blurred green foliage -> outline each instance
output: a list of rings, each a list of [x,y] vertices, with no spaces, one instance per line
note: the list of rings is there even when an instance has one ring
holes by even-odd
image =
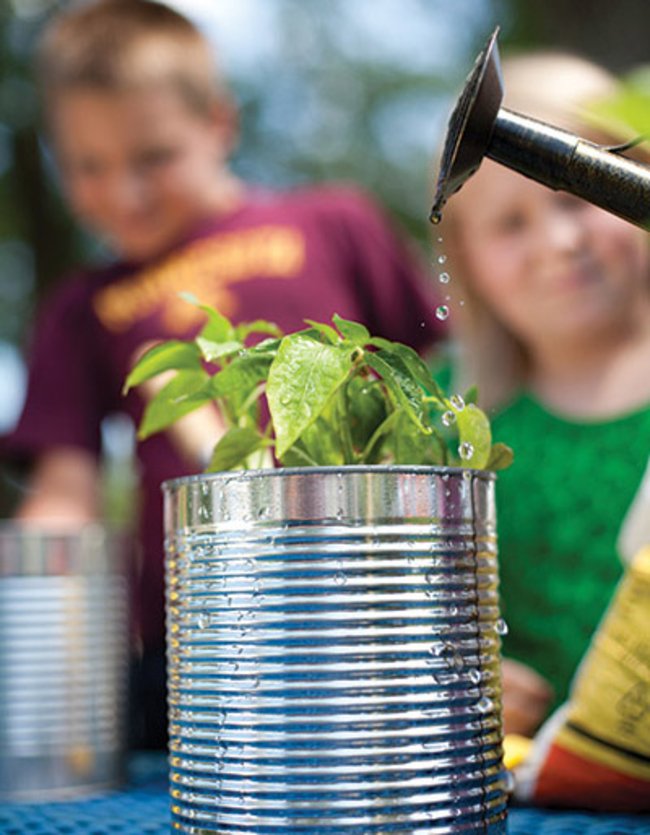
[[[591,111],[594,121],[605,126],[619,126],[622,134],[635,134],[646,139],[650,139],[650,65],[638,68],[623,77],[622,91],[610,98],[595,102]]]

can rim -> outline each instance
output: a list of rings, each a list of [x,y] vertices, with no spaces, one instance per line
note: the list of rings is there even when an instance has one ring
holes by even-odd
[[[451,467],[440,465],[368,465],[354,465],[299,467],[284,467],[260,469],[241,469],[212,473],[199,473],[166,480],[162,482],[161,489],[165,492],[169,492],[185,485],[210,482],[227,482],[233,480],[248,481],[271,478],[304,477],[310,476],[367,474],[372,475],[445,475],[457,477],[468,477],[490,481],[495,481],[497,477],[494,471],[461,467]]]

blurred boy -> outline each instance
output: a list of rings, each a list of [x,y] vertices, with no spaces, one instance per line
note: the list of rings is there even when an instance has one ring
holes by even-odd
[[[117,258],[110,266],[82,274],[64,284],[42,313],[32,348],[28,395],[19,425],[7,442],[12,452],[34,462],[31,489],[18,514],[23,519],[78,525],[101,514],[98,489],[98,460],[101,420],[109,413],[125,409],[137,424],[144,405],[141,391],[122,399],[121,388],[134,357],[153,341],[192,334],[202,324],[196,310],[178,297],[181,291],[190,292],[236,321],[262,318],[276,322],[285,332],[302,328],[304,317],[327,319],[334,313],[363,322],[375,333],[425,349],[438,331],[433,306],[416,267],[375,207],[364,197],[348,188],[306,189],[284,194],[250,190],[227,167],[237,134],[237,113],[217,72],[209,46],[193,26],[179,14],[158,3],[129,0],[104,0],[77,8],[54,21],[43,39],[39,67],[47,121],[69,205],[79,220],[111,246]],[[150,665],[157,670],[145,717],[149,727],[141,744],[162,744],[165,736],[163,566],[161,481],[200,469],[201,444],[217,441],[221,423],[214,412],[179,445],[168,436],[156,436],[139,445],[138,454],[142,483],[142,569],[137,599],[145,678]]]

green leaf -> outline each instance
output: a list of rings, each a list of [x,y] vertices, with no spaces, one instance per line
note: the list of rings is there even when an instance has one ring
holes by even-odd
[[[269,370],[267,388],[267,397],[275,431],[277,457],[282,458],[288,449],[319,416],[330,399],[346,379],[352,368],[351,349],[342,343],[334,345],[318,342],[302,333],[298,333],[284,337]]]
[[[141,439],[145,439],[155,433],[167,428],[182,417],[201,407],[213,399],[209,379],[205,372],[184,370],[178,372],[173,379],[162,388],[146,405],[137,436]]]
[[[398,343],[392,343],[390,353],[399,357],[403,364],[415,381],[427,392],[439,398],[443,398],[444,395],[427,364],[423,361],[416,351],[409,346]]]
[[[359,374],[350,379],[345,391],[352,443],[356,450],[361,451],[365,449],[378,428],[386,418],[388,413],[386,398],[379,380],[367,378]]]
[[[370,341],[370,334],[368,330],[364,325],[344,319],[335,313],[332,319],[335,326],[345,339],[352,342],[359,347],[364,347]]]
[[[437,433],[423,433],[405,413],[399,413],[392,438],[392,445],[394,460],[396,464],[414,465],[423,464],[431,465],[444,464],[446,460],[446,451],[444,441]]]
[[[392,411],[377,427],[361,452],[359,456],[359,463],[368,464],[375,464],[382,463],[382,459],[386,457],[385,450],[390,451],[390,441],[394,427],[401,413],[400,411]]]
[[[277,352],[281,343],[281,339],[277,338],[269,338],[249,347],[245,348],[246,357],[263,356],[273,359]]]
[[[470,404],[461,409],[457,409],[450,403],[450,408],[456,413],[456,422],[459,434],[459,448],[460,466],[481,469],[485,468],[490,457],[492,444],[490,424],[486,415],[475,404]]]
[[[322,416],[306,427],[298,441],[294,443],[280,459],[283,466],[288,466],[287,460],[291,460],[290,453],[299,445],[300,452],[311,462],[311,466],[339,466],[346,463],[341,441],[341,434],[337,429],[337,425]],[[334,411],[332,404],[335,398],[331,398],[326,411]]]
[[[155,346],[144,354],[128,375],[123,388],[123,394],[127,393],[132,387],[139,385],[165,371],[185,369],[190,370],[201,370],[201,365],[199,352],[193,343],[172,340]]]
[[[220,440],[215,447],[206,471],[207,473],[227,471],[243,466],[249,456],[270,443],[266,438],[261,435],[257,429],[250,427],[236,427],[231,428]]]
[[[493,445],[491,449],[490,455],[485,468],[493,471],[507,469],[513,462],[514,456],[512,449],[503,443],[499,442]]]
[[[478,400],[478,389],[476,385],[473,385],[468,388],[463,397],[464,402],[467,404],[477,404]]]
[[[281,462],[283,467],[310,467],[319,466],[318,462],[314,461],[308,454],[301,444],[301,440],[297,440],[286,452],[283,457]]]
[[[215,374],[212,378],[210,386],[213,397],[218,398],[238,396],[246,398],[249,394],[267,375],[273,359],[273,355],[255,354],[251,355],[247,354],[235,358],[231,363]]]
[[[433,376],[429,367],[411,347],[398,342],[394,342],[378,337],[374,337],[369,340],[368,344],[375,346],[388,353],[399,357],[411,376],[431,395],[440,400],[444,400],[444,393]]]
[[[198,335],[195,342],[200,350],[203,357],[207,362],[215,362],[216,360],[225,358],[241,351],[244,347],[243,343],[238,341],[233,341],[217,342]]]
[[[310,330],[322,335],[331,344],[337,345],[341,341],[339,335],[335,329],[328,324],[316,322],[312,320],[306,319],[305,322],[311,326]]]
[[[237,325],[234,330],[235,338],[243,343],[251,334],[262,335],[269,335],[275,337],[280,337],[283,335],[281,329],[274,323],[259,319],[248,323],[242,323]]]
[[[365,357],[365,361],[372,369],[378,373],[399,404],[403,406],[411,418],[422,431],[426,432],[430,431],[424,399],[424,392],[412,376],[398,355],[389,351],[381,351],[377,353],[368,352]]]
[[[208,318],[207,322],[201,330],[199,336],[206,340],[219,343],[234,341],[234,328],[229,320],[214,309],[206,305],[199,304],[198,307],[207,314]]]

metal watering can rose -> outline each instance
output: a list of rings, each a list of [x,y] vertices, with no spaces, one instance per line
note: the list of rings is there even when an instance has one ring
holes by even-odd
[[[628,146],[605,148],[546,123],[501,107],[504,91],[497,41],[497,28],[476,61],[450,119],[443,151],[431,215],[432,221],[439,222],[444,203],[479,167],[485,156],[555,190],[568,192],[646,229],[650,229],[650,168],[621,155]]]

